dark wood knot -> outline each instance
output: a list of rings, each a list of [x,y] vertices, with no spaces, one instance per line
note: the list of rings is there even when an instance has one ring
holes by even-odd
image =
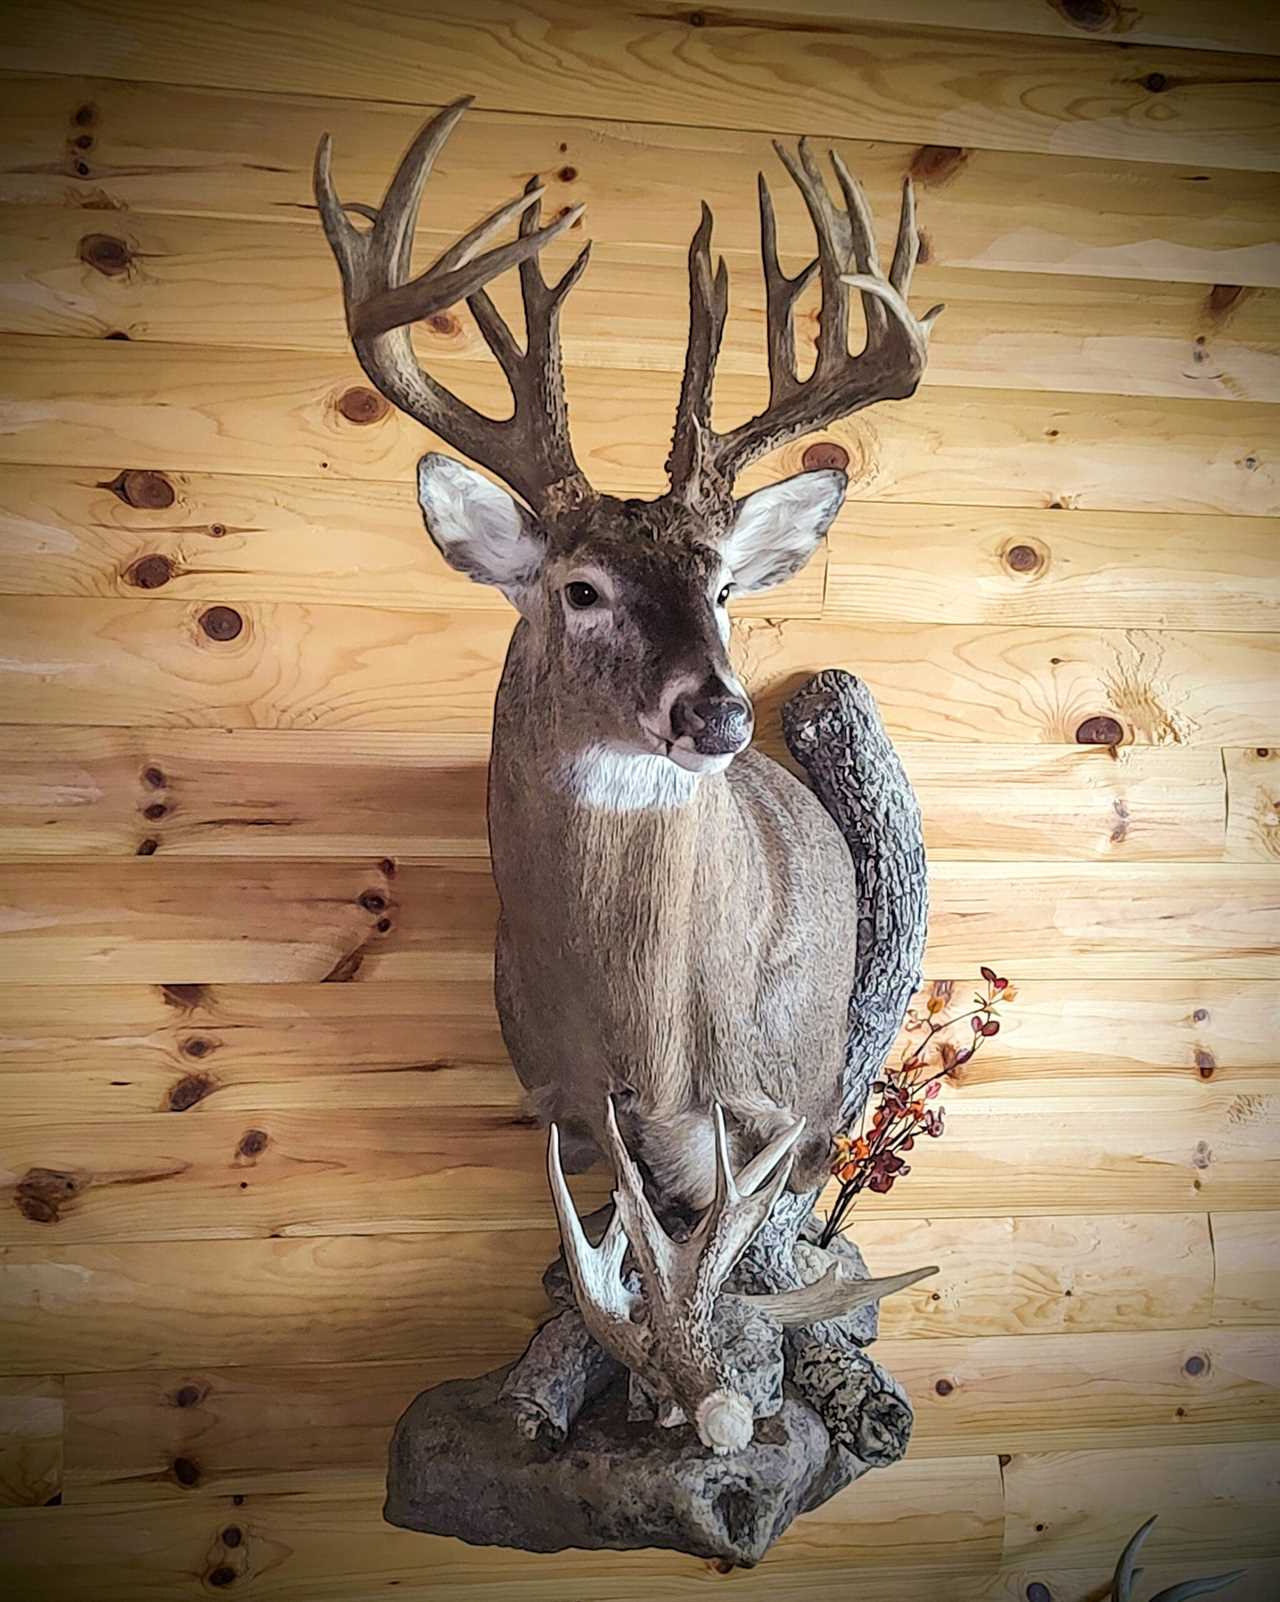
[[[1198,1354],[1193,1354],[1186,1359],[1183,1366],[1184,1372],[1193,1377],[1201,1376],[1207,1371],[1209,1364],[1205,1356]]]
[[[1031,545],[1021,543],[1013,546],[1006,552],[1005,561],[1012,570],[1019,573],[1029,573],[1035,571],[1041,564],[1042,558],[1039,552]]]
[[[115,236],[99,233],[92,233],[84,235],[79,243],[78,252],[80,260],[106,276],[118,276],[127,272],[132,260],[132,252],[127,242]]]
[[[1158,72],[1151,72],[1141,80],[1143,87],[1153,94],[1164,93],[1170,86],[1170,81],[1165,74]]]
[[[72,120],[77,126],[84,127],[91,125],[97,118],[97,107],[92,103],[84,103],[74,112]]]
[[[461,325],[456,318],[445,312],[438,312],[426,319],[427,325],[433,332],[445,337],[453,337],[461,331]]]
[[[968,158],[968,151],[961,147],[929,144],[921,146],[910,163],[909,173],[914,181],[927,185],[939,185],[951,179]]]
[[[802,466],[806,471],[817,470],[830,470],[847,471],[849,460],[849,453],[843,446],[831,441],[819,441],[806,448],[802,456]]]
[[[1193,1021],[1200,1023],[1207,1022],[1210,1016],[1208,1010],[1203,1008],[1198,1008],[1192,1013]]]
[[[244,628],[243,619],[240,613],[231,607],[223,605],[216,605],[207,609],[201,616],[199,620],[201,628],[208,638],[221,642],[228,642],[238,637]]]
[[[214,1042],[202,1036],[196,1036],[183,1041],[180,1048],[184,1054],[197,1059],[201,1059],[217,1048]]]
[[[1216,1059],[1213,1053],[1203,1048],[1198,1048],[1195,1053],[1196,1067],[1201,1078],[1206,1079],[1212,1078],[1216,1068]]]
[[[269,1137],[266,1132],[259,1129],[250,1129],[242,1137],[237,1147],[237,1155],[244,1157],[255,1157],[259,1155],[266,1149],[269,1142]]]
[[[198,1484],[200,1480],[200,1470],[198,1465],[193,1459],[181,1456],[174,1459],[172,1466],[173,1476],[180,1485],[190,1488]]]
[[[215,1081],[207,1074],[187,1074],[170,1089],[167,1100],[168,1110],[176,1113],[185,1112],[205,1098],[215,1087]]]
[[[223,1588],[232,1585],[237,1578],[236,1571],[226,1564],[218,1566],[211,1570],[207,1577],[209,1585],[219,1588]]]
[[[380,913],[386,910],[388,903],[385,897],[375,890],[370,890],[363,893],[359,899],[359,904],[366,910],[372,913]]]
[[[158,848],[158,840],[149,837],[142,840],[136,849],[135,855],[140,856],[149,856],[155,854]]]
[[[162,996],[166,1004],[188,1010],[192,1009],[207,1002],[209,998],[207,987],[203,984],[193,983],[182,984],[169,983],[161,985]]]
[[[349,422],[359,425],[367,425],[376,422],[388,414],[390,410],[389,403],[375,391],[365,386],[353,386],[339,397],[337,404],[340,414]]]
[[[954,1385],[951,1380],[944,1378],[937,1381],[934,1388],[937,1395],[944,1397],[949,1396],[954,1390]]]
[[[157,821],[167,814],[168,809],[163,802],[155,802],[146,806],[143,810],[143,814],[149,821]]]
[[[184,1409],[198,1405],[203,1399],[202,1391],[194,1384],[184,1384],[174,1393],[173,1402],[176,1407]]]
[[[128,582],[136,587],[148,590],[158,589],[170,581],[173,576],[173,565],[171,559],[162,554],[154,553],[139,559],[130,566],[125,575]]]
[[[108,489],[129,506],[139,509],[164,509],[173,505],[176,499],[176,493],[171,483],[163,473],[152,470],[128,469],[120,472],[114,480],[101,483],[96,487]]]
[[[1112,0],[1058,0],[1058,7],[1065,18],[1083,30],[1095,32],[1105,30],[1114,19],[1115,11]]]
[[[1097,715],[1084,719],[1075,732],[1076,743],[1113,746],[1118,744],[1123,738],[1124,731],[1120,723],[1113,717],[1106,715]]]
[[[573,165],[566,165],[560,169],[557,175],[560,181],[568,183],[576,180],[578,176],[578,170]]]
[[[1027,1588],[1025,1593],[1027,1602],[1053,1602],[1052,1594],[1046,1585],[1040,1582],[1032,1582]]]
[[[143,769],[141,776],[143,783],[149,787],[155,789],[164,787],[167,781],[162,770],[152,764]]]
[[[243,1539],[243,1533],[240,1527],[236,1525],[229,1525],[221,1532],[221,1538],[224,1545],[232,1549],[238,1548],[241,1544]]]

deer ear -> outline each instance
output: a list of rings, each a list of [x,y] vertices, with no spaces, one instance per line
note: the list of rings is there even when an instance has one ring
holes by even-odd
[[[508,493],[462,462],[435,453],[424,456],[418,464],[418,499],[428,533],[449,564],[478,583],[496,586],[519,606],[518,595],[538,577],[546,550],[532,515]]]
[[[825,469],[803,472],[754,492],[736,502],[734,520],[720,550],[739,590],[752,591],[770,588],[799,571],[807,562],[841,506],[848,482],[842,471]]]

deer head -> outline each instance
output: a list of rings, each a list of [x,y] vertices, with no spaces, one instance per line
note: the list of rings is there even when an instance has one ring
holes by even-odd
[[[691,323],[666,494],[651,502],[594,493],[575,460],[568,430],[558,323],[562,303],[588,263],[588,245],[558,282],[547,284],[537,262],[543,247],[577,220],[582,207],[540,227],[537,183],[475,226],[418,276],[409,273],[418,206],[435,157],[470,101],[461,99],[432,118],[413,141],[378,208],[340,202],[332,184],[328,135],[316,152],[315,191],[325,231],[341,269],[349,331],[363,369],[386,398],[509,485],[518,500],[460,461],[430,453],[418,465],[418,496],[428,531],[451,566],[502,591],[522,613],[561,741],[576,749],[667,759],[697,774],[724,768],[751,740],[753,710],[727,658],[729,594],[773,587],[805,565],[843,502],[847,479],[837,470],[810,470],[735,499],[735,477],[762,454],[874,402],[911,396],[925,368],[929,328],[940,306],[917,320],[905,301],[919,248],[910,179],[905,181],[896,246],[888,276],[881,270],[866,198],[836,153],[830,157],[843,204],[836,204],[804,140],[795,152],[775,146],[806,204],[817,236],[818,256],[793,278],[780,269],[772,199],[762,174],[759,185],[770,395],[764,411],[723,434],[711,426],[712,386],[729,301],[726,265],[711,263],[712,214],[705,205],[689,251]],[[510,418],[490,419],[459,400],[423,370],[411,348],[410,325],[465,297],[509,384],[514,404]],[[816,365],[807,380],[796,373],[794,302],[817,274],[821,289]],[[483,287],[511,266],[519,267],[526,331],[523,349]],[[866,323],[866,348],[849,355],[849,299],[859,291]],[[493,249],[483,248],[505,222],[519,215],[519,237]],[[349,211],[370,219],[367,231],[350,222]]]

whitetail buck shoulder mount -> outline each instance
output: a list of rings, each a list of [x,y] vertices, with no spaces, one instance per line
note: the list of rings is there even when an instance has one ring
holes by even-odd
[[[817,547],[845,497],[846,477],[837,470],[806,471],[735,499],[734,479],[764,453],[876,402],[910,397],[924,372],[932,311],[917,319],[906,302],[919,245],[908,178],[890,270],[882,272],[866,198],[836,153],[830,157],[840,199],[835,201],[807,144],[777,152],[804,199],[817,237],[817,257],[793,278],[780,267],[770,189],[759,179],[769,381],[768,406],[726,433],[712,426],[712,384],[729,301],[725,263],[711,264],[712,215],[705,205],[689,251],[691,321],[665,494],[652,500],[614,498],[590,488],[570,445],[558,328],[562,304],[587,265],[589,245],[556,283],[543,279],[538,253],[577,220],[580,207],[541,227],[536,180],[413,277],[409,263],[419,203],[434,160],[469,102],[459,101],[428,122],[411,146],[377,209],[340,202],[332,180],[327,136],[316,153],[315,190],[326,234],[341,269],[350,337],[366,374],[388,400],[510,486],[514,497],[461,461],[431,453],[418,464],[418,497],[427,529],[449,565],[506,595],[519,614],[496,701],[488,799],[493,869],[501,900],[496,959],[500,1023],[517,1072],[550,1131],[549,1175],[580,1318],[601,1348],[644,1379],[663,1423],[690,1421],[713,1452],[733,1452],[752,1440],[754,1409],[727,1368],[711,1327],[726,1279],[786,1187],[807,1196],[823,1181],[836,1122],[857,956],[857,883],[849,846],[833,819],[805,785],[750,746],[754,710],[728,658],[730,594],[766,590],[800,570]],[[424,371],[411,345],[411,324],[465,298],[515,401],[509,419],[484,417]],[[812,1251],[804,1282],[756,1301],[781,1326],[832,1319],[919,1276],[855,1281],[830,1256]],[[598,1247],[583,1232],[563,1178],[604,1154],[616,1172],[615,1213]],[[797,373],[793,308],[816,274],[821,290],[815,367],[805,379]],[[484,285],[518,265],[526,324],[523,347],[496,309]],[[849,354],[852,295],[861,296],[866,348]],[[518,215],[518,238],[487,248],[497,229]]]

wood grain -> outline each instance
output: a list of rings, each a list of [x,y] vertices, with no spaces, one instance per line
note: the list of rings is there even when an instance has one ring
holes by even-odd
[[[548,1312],[539,1277],[557,1249],[548,1206],[548,1226],[505,1231],[193,1240],[178,1248],[164,1241],[59,1246],[51,1240],[0,1248],[0,1290],[9,1317],[0,1373],[42,1374],[165,1367],[177,1353],[190,1368],[448,1359],[456,1372],[476,1372],[517,1356]],[[893,1217],[868,1210],[859,1212],[856,1236],[876,1274],[909,1263],[938,1262],[940,1275],[882,1303],[881,1326],[884,1336],[927,1343],[938,1337],[1199,1329],[1208,1322],[1213,1292],[1213,1256],[1206,1214],[952,1218]]]
[[[187,728],[277,728],[479,735],[489,730],[493,697],[511,631],[509,616],[263,602],[235,607],[230,639],[210,638],[204,602],[0,597],[6,652],[0,663],[0,723]],[[733,655],[754,697],[763,747],[777,755],[780,704],[812,672],[833,665],[855,672],[873,689],[890,734],[901,739],[1070,744],[1113,719],[1120,744],[1261,746],[1275,739],[1280,713],[1275,694],[1280,634],[905,624],[864,626],[741,617],[735,629]]]
[[[1275,1249],[1280,1212],[1256,1212],[1237,1216],[1215,1215],[1213,1221],[1215,1268],[1213,1322],[1231,1325],[1265,1325],[1270,1315],[1280,1308],[1280,1270]]]
[[[488,747],[487,736],[299,730],[47,729],[34,749],[27,726],[0,727],[0,857],[134,855],[148,838],[167,854],[197,857],[315,857],[356,855],[375,834],[392,858],[471,856],[487,853],[485,806]],[[928,848],[934,859],[1219,859],[1223,856],[1226,798],[1220,755],[1212,747],[1020,747],[914,742],[898,747],[923,807]]]
[[[0,866],[0,944],[11,981],[31,984],[146,983],[162,972],[166,983],[319,982],[336,969],[361,979],[481,978],[490,970],[496,903],[485,861],[465,859],[404,867],[391,877],[377,861],[243,862],[155,857],[139,861],[103,860],[89,882],[76,862]],[[933,864],[931,929],[925,964],[930,980],[973,970],[973,927],[981,925],[982,957],[1010,964],[1019,978],[1165,978],[1180,969],[1195,979],[1270,979],[1276,972],[1275,936],[1280,878],[1251,864],[1185,863],[1174,876],[1160,863],[1009,863],[997,874],[985,863],[943,861]]]
[[[682,7],[640,15],[611,7],[585,10],[567,0],[434,0],[430,7],[363,3],[321,14],[282,0],[266,11],[243,0],[230,0],[213,20],[199,4],[133,0],[107,8],[96,0],[58,0],[14,7],[9,65],[19,71],[95,72],[105,76],[172,83],[175,58],[185,61],[184,79],[200,85],[263,93],[289,92],[420,103],[425,81],[440,100],[474,93],[482,107],[614,118],[621,104],[642,104],[652,121],[896,140],[907,139],[1051,153],[1060,151],[1274,170],[1280,117],[1273,85],[1250,56],[1216,53],[1201,59],[1158,44],[1107,49],[1094,41],[903,29],[853,21],[830,27],[762,28],[731,15],[727,26],[698,27]]]
[[[137,216],[105,237],[129,264],[123,271],[97,268],[82,215],[66,207],[11,210],[0,249],[0,333],[94,338],[123,332],[131,340],[195,345],[272,347],[345,352],[348,339],[332,261],[313,227],[186,217]],[[1224,317],[1202,286],[928,266],[912,282],[920,308],[942,302],[948,308],[932,339],[925,384],[1270,402],[1280,401],[1280,291],[1255,290],[1239,297]],[[597,245],[566,320],[565,358],[578,367],[683,371],[689,293],[686,264],[669,246]],[[764,294],[757,251],[729,253],[734,304],[717,371],[751,376],[761,369],[765,344]],[[487,361],[485,346],[472,317],[460,310],[444,316],[445,337],[426,338],[433,362],[446,374],[458,361]],[[451,243],[441,218],[417,240],[423,267]],[[811,231],[787,234],[789,272],[804,266],[812,247]],[[514,280],[497,283],[493,298],[509,317],[520,303]],[[817,292],[799,303],[801,341],[816,328]],[[557,272],[571,261],[577,242],[547,255]]]
[[[1269,1514],[1280,1486],[1280,1450],[1273,1442],[1170,1448],[1157,1453],[1134,1449],[1015,1456],[1005,1467],[1005,1554],[1020,1560],[1091,1556],[1103,1564],[1120,1550],[1151,1507],[1163,1513],[1142,1553],[1153,1561],[1216,1562],[1225,1568],[1255,1556],[1274,1556],[1280,1546],[1280,1534]]]
[[[1218,628],[1247,631],[1272,627],[1280,611],[1280,521],[1199,514],[1119,514],[1045,509],[939,508],[860,500],[848,506],[831,531],[823,616],[860,623],[886,619],[1064,625],[1086,616],[1098,624],[1160,628]]]
[[[64,1389],[60,1377],[8,1377],[0,1380],[0,1507],[42,1507],[63,1491]]]
[[[1280,749],[1263,746],[1223,751],[1223,761],[1227,781],[1228,803],[1225,855],[1232,859],[1274,863],[1280,856]]]
[[[1276,1431],[1280,1384],[1273,1330],[1174,1330],[1162,1331],[881,1340],[875,1354],[909,1389],[916,1410],[911,1459],[1079,1449],[1105,1435],[1110,1449],[1265,1438]],[[379,1473],[394,1420],[420,1389],[452,1376],[462,1359],[425,1362],[239,1369],[181,1368],[74,1375],[67,1379],[65,1499],[68,1504],[185,1501],[234,1493],[339,1491]],[[199,1466],[196,1485],[184,1484],[173,1471],[177,1458]],[[1196,1356],[1206,1365],[1190,1375],[1185,1363]]]
[[[344,393],[367,384],[352,355],[12,336],[0,338],[0,384],[10,397],[0,430],[0,462],[247,473],[306,478],[411,480],[416,462],[435,437],[391,407],[373,423],[350,423],[338,407]],[[848,451],[853,499],[1140,512],[1167,511],[1276,517],[1280,512],[1275,409],[1269,405],[971,388],[925,390],[907,406],[881,406],[838,423],[826,432]],[[578,460],[598,489],[635,495],[660,492],[678,386],[675,373],[608,370],[568,368],[567,383]],[[510,398],[495,365],[459,361],[449,369],[450,383],[467,402],[494,415],[506,415]],[[727,374],[717,387],[717,424],[726,427],[755,411],[765,398],[762,369],[751,375]],[[749,470],[739,482],[743,490],[800,468],[802,441]]]
[[[49,1602],[84,1597],[86,1583],[103,1602],[196,1598],[230,1583],[270,1602],[321,1602],[398,1587],[428,1588],[432,1597],[524,1595],[559,1602],[655,1597],[655,1584],[674,1597],[710,1581],[717,1571],[704,1561],[673,1553],[567,1552],[545,1556],[490,1549],[388,1528],[381,1520],[382,1487],[379,1473],[344,1495],[246,1496],[240,1505],[225,1496],[167,1508],[66,1509],[59,1527],[46,1517],[0,1515],[0,1531],[18,1534],[16,1560],[9,1572],[19,1594]],[[793,1528],[762,1567],[735,1575],[735,1591],[793,1602],[812,1596],[814,1586],[874,1574],[878,1597],[901,1602],[918,1596],[919,1565],[960,1569],[961,1602],[983,1595],[976,1587],[991,1576],[999,1559],[1002,1501],[998,1462],[992,1457],[902,1463],[837,1497]],[[108,1545],[128,1562],[104,1573],[98,1553]],[[233,1581],[209,1577],[230,1569]]]
[[[1273,174],[1123,160],[1115,148],[1098,157],[972,148],[950,134],[933,146],[913,127],[903,140],[837,140],[879,216],[893,216],[903,175],[910,169],[918,185],[930,261],[940,266],[1069,274],[1225,286],[1211,301],[1220,327],[1239,303],[1229,286],[1280,286],[1280,247],[1273,228],[1280,183]],[[206,215],[316,224],[309,179],[316,142],[325,130],[333,135],[344,193],[376,197],[426,112],[373,101],[242,94],[100,78],[10,76],[0,109],[0,203],[65,206],[82,219],[85,211]],[[753,175],[759,168],[780,175],[773,187],[784,241],[809,237],[800,198],[782,178],[767,135],[727,128],[671,127],[648,122],[575,119],[559,106],[544,116],[473,108],[434,170],[424,225],[456,233],[476,218],[480,195],[499,197],[535,172],[547,186],[549,207],[587,200],[590,235],[603,246],[633,243],[684,251],[696,217],[688,174],[714,210],[719,245],[753,255],[759,242]],[[88,229],[119,226],[118,217],[86,221]]]

